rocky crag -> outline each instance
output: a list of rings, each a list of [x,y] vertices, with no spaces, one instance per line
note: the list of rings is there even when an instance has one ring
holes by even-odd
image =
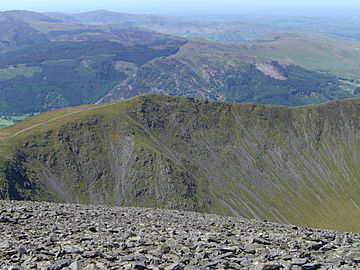
[[[157,270],[226,269],[278,270],[282,269],[303,270],[326,269],[360,269],[360,234],[344,233],[277,224],[264,221],[252,221],[240,218],[233,218],[189,212],[136,208],[126,208],[80,205],[0,201],[0,269],[47,269],[51,270],[66,269],[152,269]]]

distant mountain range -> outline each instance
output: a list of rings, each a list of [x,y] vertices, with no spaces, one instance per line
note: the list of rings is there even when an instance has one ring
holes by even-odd
[[[75,14],[51,13],[45,13],[49,16],[67,22],[99,25],[114,24],[122,25],[137,26],[168,34],[177,35],[184,37],[198,37],[205,38],[217,41],[250,41],[270,38],[266,35],[282,32],[305,32],[320,33],[343,39],[360,40],[360,18],[342,18],[336,17],[332,18],[314,17],[286,16],[252,15],[221,15],[189,16],[175,17],[146,14],[132,14],[102,10],[88,12]]]
[[[149,14],[132,14],[102,10],[94,11],[75,14],[51,13],[44,13],[48,16],[65,22],[89,24],[104,24],[121,25],[138,26],[139,24],[156,23],[168,24],[169,23],[177,23],[183,21],[180,19],[175,17],[155,15]]]
[[[91,103],[99,103],[151,93],[237,102],[254,101],[264,103],[287,105],[300,105],[325,102],[330,100],[356,97],[360,96],[360,42],[337,39],[315,33],[292,33],[276,32],[277,27],[251,23],[246,16],[240,24],[255,37],[266,36],[266,40],[230,43],[216,42],[206,39],[187,39],[181,36],[194,36],[197,31],[203,37],[211,34],[214,28],[224,30],[228,27],[234,27],[237,23],[208,18],[198,21],[187,21],[178,18],[149,15],[134,15],[104,11],[100,11],[71,15],[52,13],[46,15],[28,11],[10,11],[0,13],[1,31],[0,38],[0,115],[20,115]],[[163,34],[169,32],[160,30],[164,26],[177,30],[180,25],[190,35],[184,35],[170,31],[173,35]],[[164,33],[153,32],[154,28]]]
[[[188,210],[263,219],[279,222],[359,232],[360,216],[359,206],[360,178],[360,100],[334,101],[326,104],[293,108],[266,106],[252,103],[232,105],[226,103],[160,96],[143,96],[128,100],[94,106],[90,105],[45,113],[11,127],[0,130],[0,199],[33,200],[154,207]]]

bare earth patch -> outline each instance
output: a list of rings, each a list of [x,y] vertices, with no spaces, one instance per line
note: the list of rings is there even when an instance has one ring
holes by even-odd
[[[287,80],[287,78],[274,66],[270,64],[266,63],[257,63],[256,66],[256,68],[264,74],[272,78],[279,80]]]

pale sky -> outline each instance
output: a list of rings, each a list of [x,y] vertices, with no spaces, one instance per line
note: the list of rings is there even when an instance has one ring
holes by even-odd
[[[177,15],[198,14],[241,14],[245,13],[296,15],[341,15],[345,16],[348,14],[360,16],[360,0],[257,0],[99,0],[95,1],[91,0],[0,0],[0,10],[23,9],[37,11],[51,11],[74,12],[86,11],[102,9],[134,13],[147,13]]]

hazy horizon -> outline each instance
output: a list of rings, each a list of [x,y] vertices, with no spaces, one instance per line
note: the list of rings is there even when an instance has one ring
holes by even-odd
[[[271,6],[268,1],[260,0],[247,1],[225,0],[221,1],[217,0],[195,0],[173,1],[157,0],[153,1],[141,0],[126,1],[104,0],[100,2],[90,2],[82,0],[74,1],[64,0],[60,2],[56,2],[45,0],[32,1],[22,0],[8,1],[10,0],[3,0],[0,8],[2,11],[9,10],[28,10],[42,12],[56,12],[73,13],[97,10],[106,10],[131,13],[147,13],[165,15],[176,15],[180,16],[193,15],[203,15],[220,14],[227,15],[248,14],[261,15],[306,16],[337,17],[360,17],[360,3],[354,0],[340,1],[326,1],[322,0],[314,1],[305,0],[301,1],[298,0],[290,2],[282,0],[271,1]]]

